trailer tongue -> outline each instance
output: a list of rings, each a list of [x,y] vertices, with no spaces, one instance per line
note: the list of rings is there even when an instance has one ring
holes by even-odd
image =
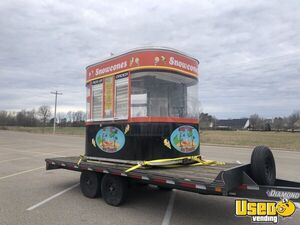
[[[175,50],[163,48],[144,48],[134,50],[102,61],[87,67],[86,81],[87,97],[86,147],[84,157],[63,157],[46,159],[46,169],[67,169],[81,172],[80,184],[82,193],[89,198],[94,198],[101,195],[108,204],[116,206],[121,204],[125,199],[130,182],[135,182],[158,185],[161,189],[176,189],[203,194],[263,199],[277,199],[286,198],[300,202],[300,183],[276,179],[276,171],[274,158],[269,148],[262,146],[256,147],[253,151],[250,164],[242,165],[231,163],[222,163],[209,160],[203,160],[200,156],[200,152],[198,93],[198,60]]]

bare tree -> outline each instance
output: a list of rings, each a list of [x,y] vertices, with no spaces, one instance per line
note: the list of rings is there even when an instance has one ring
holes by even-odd
[[[281,117],[275,117],[273,121],[273,125],[275,130],[278,131],[283,130],[284,126],[284,119]]]
[[[208,114],[209,113],[201,113],[199,117],[199,122],[200,122],[199,124],[201,129],[205,129],[214,127],[217,119],[213,116]]]
[[[73,114],[75,114],[71,111],[68,111],[67,114],[67,119],[69,123],[72,123],[73,121]]]
[[[85,113],[82,111],[75,111],[77,112],[73,112],[73,121],[72,125],[75,126],[83,126],[84,124]]]
[[[251,128],[254,130],[260,130],[264,129],[264,122],[263,118],[259,117],[259,115],[258,114],[255,114],[251,115],[249,119]]]
[[[8,121],[8,112],[6,111],[0,111],[0,125],[7,125]]]
[[[289,127],[293,133],[295,128],[295,124],[300,118],[300,112],[298,111],[299,112],[295,112],[291,114],[288,118],[288,123]]]
[[[79,122],[84,120],[84,112],[82,111],[76,111],[74,114],[74,118],[76,122]]]
[[[65,112],[59,112],[58,114],[57,112],[57,117],[59,125],[59,126],[63,127],[61,126],[66,126],[67,124],[67,117],[66,119],[67,115]]]
[[[26,112],[27,124],[25,125],[30,126],[37,126],[37,125],[39,122],[37,118],[36,117],[36,113],[35,109],[30,110],[32,111],[28,111]]]
[[[36,113],[34,109],[30,110],[32,111],[23,110],[19,111],[16,115],[16,125],[23,126],[36,126],[38,123],[38,121],[36,117]]]
[[[44,128],[46,124],[46,123],[50,117],[51,115],[51,111],[49,106],[43,105],[41,106],[40,106],[38,110],[38,114],[41,118]]]

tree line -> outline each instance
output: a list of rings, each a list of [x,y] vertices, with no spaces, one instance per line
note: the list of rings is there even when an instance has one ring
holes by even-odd
[[[52,126],[54,119],[49,106],[43,105],[37,109],[27,110],[22,110],[17,112],[4,110],[0,111],[0,126],[27,126],[31,127],[40,126]],[[273,130],[278,131],[293,131],[297,128],[300,128],[300,111],[296,111],[286,117],[276,117],[271,119],[267,119],[262,117],[257,114],[254,114],[249,117],[249,123],[247,129],[252,130],[260,130],[269,131]],[[67,126],[83,126],[86,118],[86,113],[80,110],[78,111],[61,112],[57,114],[57,124],[62,127]],[[200,128],[207,129],[217,129],[216,125],[218,121],[216,117],[211,115],[207,113],[201,113],[199,118],[200,120]]]
[[[230,119],[232,123],[235,121],[240,120],[240,121],[244,120],[244,124],[240,124],[240,129],[244,128],[244,125],[246,125],[246,129],[250,130],[265,131],[272,131],[270,130],[279,131],[290,131],[294,132],[296,128],[297,129],[300,129],[300,111],[296,111],[294,112],[288,116],[284,117],[275,117],[271,119],[269,119],[262,117],[257,114],[252,114],[249,118],[237,119]],[[205,129],[219,129],[218,125],[218,121],[219,121],[216,117],[211,115],[207,113],[201,113],[199,118],[200,122],[200,128]],[[232,129],[231,127],[227,127],[227,129]],[[246,124],[247,119],[248,123]]]
[[[290,131],[294,132],[295,128],[300,128],[300,111],[296,111],[286,117],[276,117],[272,119],[268,119],[261,117],[257,114],[254,114],[250,116],[249,120],[250,124],[249,125],[249,129],[256,130],[262,130],[269,131],[273,130],[278,131]]]
[[[24,126],[28,127],[43,126],[49,126],[53,125],[54,118],[53,117],[50,106],[42,105],[38,109],[26,110],[25,109],[17,112],[13,111],[6,111],[4,110],[0,111],[0,126]],[[84,126],[86,116],[85,112],[81,111],[70,111],[66,113],[58,113],[57,116],[56,123],[60,126]]]

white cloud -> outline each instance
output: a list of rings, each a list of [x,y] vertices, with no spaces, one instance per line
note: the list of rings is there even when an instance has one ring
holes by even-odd
[[[53,99],[49,92],[55,90],[64,92],[59,101],[61,108],[85,108],[84,70],[86,66],[108,56],[111,52],[116,53],[144,45],[166,46],[187,52],[200,60],[200,88],[199,97],[205,111],[214,114],[219,118],[248,116],[252,113],[258,113],[265,116],[285,115],[300,107],[299,73],[300,43],[300,6],[297,0],[285,1],[212,1],[154,1],[89,1],[37,1],[1,1],[0,6],[0,95],[0,109],[18,109],[36,107],[42,104],[52,104]]]

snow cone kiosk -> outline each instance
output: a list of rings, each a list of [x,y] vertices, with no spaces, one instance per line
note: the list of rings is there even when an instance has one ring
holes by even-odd
[[[199,155],[199,148],[200,140],[198,130],[198,91],[197,87],[198,81],[198,60],[173,49],[161,48],[144,48],[131,51],[102,61],[86,67],[87,107],[86,138],[86,156],[92,158],[105,158],[132,161],[163,159],[175,158],[185,156],[194,156]]]

